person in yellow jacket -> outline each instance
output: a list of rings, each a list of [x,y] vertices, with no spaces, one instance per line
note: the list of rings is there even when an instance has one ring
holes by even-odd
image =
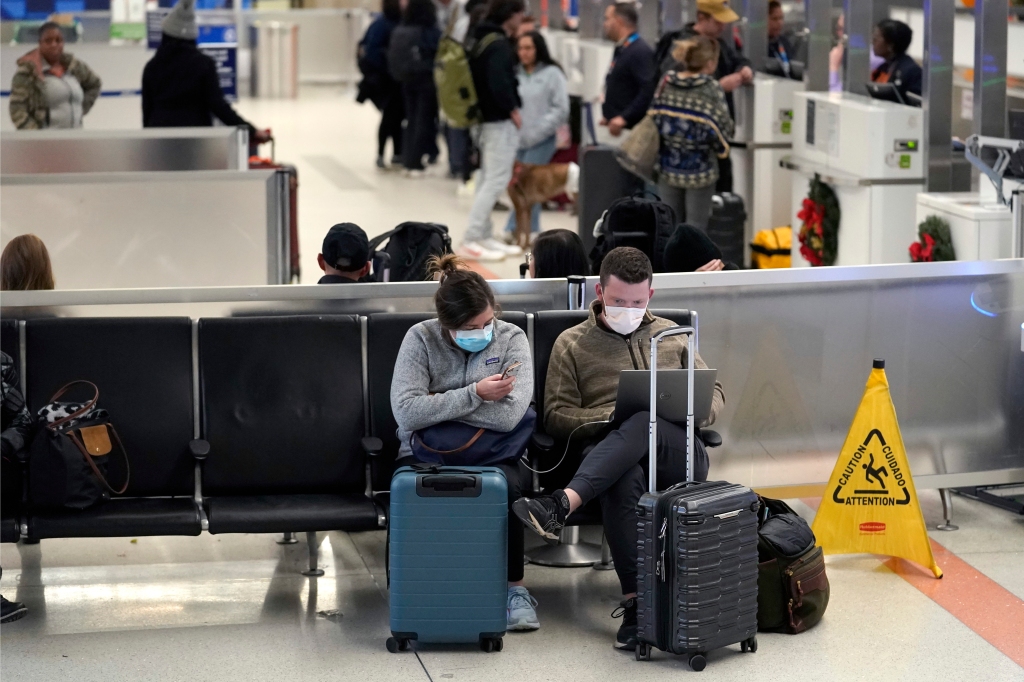
[[[64,37],[60,26],[54,22],[46,22],[40,27],[38,47],[17,60],[18,69],[13,77],[9,107],[12,120],[17,129],[80,128],[85,115],[89,113],[100,94],[102,81],[85,63],[64,50]]]

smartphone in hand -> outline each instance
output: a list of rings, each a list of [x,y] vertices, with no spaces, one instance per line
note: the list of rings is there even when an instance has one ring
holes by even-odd
[[[516,361],[505,369],[502,374],[501,377],[503,380],[511,376],[515,375],[518,371],[522,364],[520,361]]]

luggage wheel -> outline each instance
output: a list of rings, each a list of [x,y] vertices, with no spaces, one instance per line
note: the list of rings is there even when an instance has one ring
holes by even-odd
[[[690,655],[689,661],[689,665],[693,671],[700,672],[706,667],[706,658],[704,654],[698,653]]]
[[[503,638],[486,638],[481,640],[480,645],[481,649],[486,653],[499,652],[503,650]]]
[[[652,648],[650,645],[643,643],[638,643],[635,648],[635,657],[637,661],[651,660]]]
[[[394,637],[389,637],[386,642],[386,648],[391,653],[398,653],[401,651],[409,651],[411,648],[411,640],[406,638],[398,639]]]
[[[756,653],[757,649],[757,640],[755,635],[748,639],[741,642],[741,651],[744,653],[750,652],[751,653]]]

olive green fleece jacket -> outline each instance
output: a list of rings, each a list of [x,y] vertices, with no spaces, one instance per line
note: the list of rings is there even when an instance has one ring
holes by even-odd
[[[595,301],[591,306],[588,320],[562,333],[557,339],[551,352],[545,385],[544,412],[545,431],[554,438],[567,439],[575,428],[589,422],[609,419],[615,409],[620,370],[649,369],[651,335],[676,325],[670,320],[654,316],[648,311],[638,329],[626,337],[610,330],[598,321],[602,303]],[[686,367],[688,336],[680,335],[661,340],[658,347],[658,369],[676,369]],[[703,427],[713,424],[724,404],[725,399],[721,382],[716,383],[710,418],[697,426]],[[600,424],[580,430],[575,436],[588,435],[600,429]],[[708,368],[698,353],[694,358],[695,368]]]

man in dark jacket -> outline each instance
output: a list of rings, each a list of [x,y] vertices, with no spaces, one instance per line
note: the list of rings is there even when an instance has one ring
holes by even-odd
[[[905,103],[909,103],[908,92],[920,96],[922,91],[922,69],[906,52],[912,40],[912,29],[906,24],[897,20],[887,19],[882,21],[874,28],[872,44],[874,53],[885,60],[879,67],[872,72],[871,81],[878,83],[890,83],[895,86]]]
[[[779,0],[770,0],[768,7],[768,57],[776,62],[778,72],[769,68],[769,73],[780,74],[788,78],[795,78],[792,62],[796,57],[796,51],[790,36],[784,32],[785,22],[784,12]]]
[[[605,9],[604,26],[606,37],[616,43],[613,59],[605,82],[605,91],[600,125],[607,126],[612,137],[619,137],[624,129],[631,129],[642,120],[651,104],[655,87],[655,67],[652,50],[639,35],[637,28],[638,17],[636,6],[631,2],[618,2]]]
[[[515,68],[519,62],[509,37],[515,35],[525,13],[524,0],[493,0],[484,19],[473,31],[470,64],[482,122],[479,133],[480,163],[481,174],[469,218],[469,225],[459,252],[463,257],[473,260],[501,261],[508,255],[522,254],[521,248],[493,238],[492,209],[512,177],[522,122],[519,109],[521,105]]]
[[[145,65],[142,82],[143,127],[178,127],[211,126],[213,115],[228,126],[247,126],[250,131],[250,138],[262,143],[269,139],[269,131],[260,131],[237,114],[225,100],[220,87],[216,65],[213,60],[198,49],[196,43],[198,32],[194,9],[195,0],[181,0],[163,20],[161,44],[153,58]]]
[[[731,24],[740,18],[729,6],[728,0],[697,0],[697,21],[677,31],[666,34],[658,43],[655,59],[658,66],[659,79],[664,73],[675,68],[675,61],[671,56],[674,42],[701,35],[719,42],[719,61],[714,75],[724,91],[730,115],[736,118],[732,92],[742,85],[753,81],[753,73],[750,63],[737,48],[732,32]],[[715,187],[718,192],[731,192],[733,184],[731,158],[719,159],[719,179]]]

